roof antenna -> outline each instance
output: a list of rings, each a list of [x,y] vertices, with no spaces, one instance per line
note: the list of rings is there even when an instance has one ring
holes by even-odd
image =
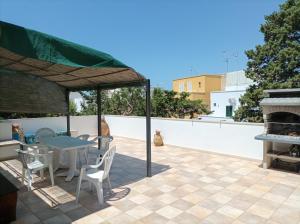
[[[230,58],[229,55],[228,55],[226,50],[222,51],[223,55],[226,65],[226,73],[228,73],[229,66],[229,62]]]

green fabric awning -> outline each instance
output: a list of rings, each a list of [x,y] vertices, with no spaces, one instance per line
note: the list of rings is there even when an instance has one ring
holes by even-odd
[[[98,87],[103,88],[113,88],[145,84],[145,78],[133,69],[114,58],[108,54],[43,33],[0,21],[0,112],[51,113],[67,113],[66,90],[70,91],[94,89]]]
[[[11,70],[41,77],[69,89],[78,89],[82,88],[127,83],[144,82],[145,78],[133,69],[114,58],[110,55],[87,47],[64,40],[53,36],[15,25],[0,21],[0,68]]]

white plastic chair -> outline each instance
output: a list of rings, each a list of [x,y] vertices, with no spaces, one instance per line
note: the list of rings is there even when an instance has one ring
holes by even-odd
[[[113,140],[113,137],[111,136],[98,136],[91,141],[93,141],[98,144],[98,141],[100,141],[100,149],[99,151],[98,147],[89,147],[88,152],[87,158],[89,158],[89,155],[95,155],[97,158],[97,160],[101,159],[101,158],[109,148],[110,144]]]
[[[37,143],[43,143],[43,138],[54,137],[56,136],[55,132],[51,129],[49,128],[42,128],[37,130],[35,135],[35,139]]]
[[[44,169],[48,167],[52,186],[54,186],[53,167],[52,163],[53,157],[53,153],[52,151],[48,151],[48,147],[41,145],[28,145],[24,144],[20,147],[24,149],[18,149],[17,152],[20,160],[22,164],[22,184],[24,184],[24,180],[25,176],[26,175],[28,183],[27,186],[29,191],[31,190],[32,180],[32,173],[36,171],[40,171],[40,175],[43,180],[44,176]]]
[[[88,163],[88,147],[86,147],[78,150],[79,154],[79,160],[81,164],[81,158],[80,158],[82,154],[84,155],[86,162],[87,165]],[[77,138],[81,140],[83,140],[88,141],[88,140],[90,136],[89,134],[82,134],[84,135],[80,135],[75,138]]]
[[[90,182],[91,186],[91,188],[93,184],[96,189],[99,204],[101,205],[104,203],[103,192],[103,181],[107,181],[108,184],[111,192],[111,185],[109,177],[109,174],[110,170],[116,150],[116,146],[113,146],[105,153],[101,161],[98,161],[96,165],[86,165],[81,168],[81,170],[78,182],[76,193],[76,202],[78,203],[79,199],[81,184],[83,180]],[[103,170],[99,169],[103,164]]]

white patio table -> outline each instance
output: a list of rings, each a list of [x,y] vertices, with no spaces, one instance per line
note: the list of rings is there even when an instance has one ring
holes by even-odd
[[[48,147],[53,149],[60,150],[68,151],[69,153],[69,170],[66,172],[60,173],[56,175],[59,176],[66,176],[65,182],[66,181],[71,181],[74,176],[78,176],[79,175],[79,171],[78,171],[76,166],[77,158],[77,151],[78,149],[88,147],[93,145],[96,143],[89,141],[81,140],[73,137],[65,136],[57,136],[55,137],[44,138],[43,140],[43,144],[48,146]]]

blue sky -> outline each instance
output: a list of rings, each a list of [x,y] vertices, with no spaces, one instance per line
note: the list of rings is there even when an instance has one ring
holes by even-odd
[[[112,0],[108,1],[84,0],[53,0],[49,1],[33,0],[29,1],[9,0],[0,0],[0,19],[4,21],[27,27],[88,46],[110,54],[151,79],[152,85],[171,89],[172,80],[181,77],[194,75],[202,73],[223,73],[227,71],[225,58],[229,58],[229,71],[244,69],[247,61],[244,51],[253,47],[263,42],[263,37],[259,30],[260,24],[264,23],[264,16],[276,11],[283,0],[269,0],[265,1],[259,0],[228,0],[224,1],[218,0],[154,0],[150,1],[142,0]]]

